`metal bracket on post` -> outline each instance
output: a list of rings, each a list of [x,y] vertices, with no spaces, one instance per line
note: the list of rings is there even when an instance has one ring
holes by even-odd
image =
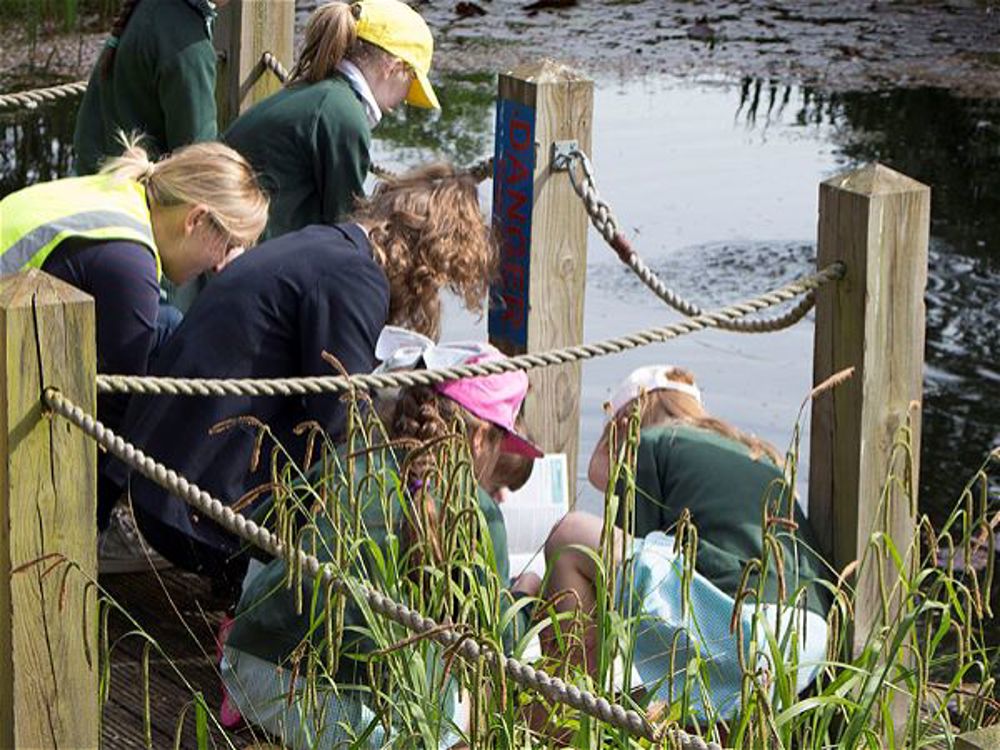
[[[552,171],[568,171],[571,165],[573,152],[579,152],[579,147],[578,140],[572,140],[554,141],[552,144],[551,167]]]

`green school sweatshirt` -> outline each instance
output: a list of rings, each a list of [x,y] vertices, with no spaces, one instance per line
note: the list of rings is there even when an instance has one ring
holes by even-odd
[[[681,423],[645,429],[641,432],[636,467],[635,536],[643,537],[654,531],[671,531],[686,508],[699,532],[695,568],[723,592],[734,597],[738,591],[744,565],[748,560],[763,557],[762,504],[771,483],[782,478],[782,471],[766,457],[751,458],[747,446],[713,431]],[[829,593],[814,581],[822,576],[823,564],[810,550],[818,550],[816,539],[807,519],[795,501],[794,516],[798,541],[794,544],[787,528],[776,525],[773,530],[784,549],[786,589],[790,595],[801,583],[807,586],[807,607],[824,616],[829,606]],[[777,577],[772,568],[764,585],[767,601],[777,601]],[[623,509],[619,509],[617,524],[623,526]],[[793,554],[796,550],[798,555],[797,575]]]
[[[74,138],[77,175],[96,173],[103,158],[120,154],[122,149],[116,138],[117,130],[143,132],[148,138],[143,142],[152,158],[194,142],[215,140],[217,133],[217,117],[215,97],[216,56],[206,23],[206,17],[184,0],[142,0],[136,7],[119,41],[110,75],[105,79],[102,70],[103,54],[95,66],[77,116]]]
[[[322,648],[325,636],[325,621],[318,618],[324,611],[327,598],[325,590],[319,592],[315,620],[309,616],[315,582],[306,579],[302,584],[303,612],[296,615],[294,590],[285,587],[286,565],[284,561],[272,559],[244,589],[226,645],[279,665],[288,665],[294,650],[310,636],[311,622],[320,622],[311,635],[313,646]],[[383,476],[387,487],[395,486],[398,470],[391,458],[375,455],[369,461],[362,457],[354,460],[356,500],[367,535],[379,550],[385,550],[391,537],[402,543],[405,538],[403,510],[400,505],[398,492],[389,492],[388,502],[381,499],[374,476]],[[369,678],[363,658],[374,649],[374,643],[357,629],[366,627],[366,617],[349,596],[345,605],[343,647],[335,680],[340,685],[362,684]],[[489,495],[479,488],[478,501],[481,523],[492,544],[499,579],[504,585],[510,577],[506,530],[501,510]],[[333,526],[329,513],[319,514],[317,525],[319,540],[315,555],[323,562],[331,561],[334,545],[341,531]],[[371,551],[366,549],[349,572],[377,590],[386,590],[379,584],[376,564]],[[346,491],[341,490],[340,497],[328,502],[341,502],[341,526],[353,522],[354,516]],[[268,512],[263,506],[254,514],[258,519]],[[516,624],[524,633],[525,617]]]
[[[301,84],[287,87],[257,104],[235,120],[223,135],[223,140],[246,157],[260,175],[263,187],[271,196],[270,217],[264,238],[271,238],[315,224],[334,224],[344,220],[351,211],[356,197],[363,195],[363,187],[370,163],[371,132],[361,103],[344,77],[336,76],[314,84]]]

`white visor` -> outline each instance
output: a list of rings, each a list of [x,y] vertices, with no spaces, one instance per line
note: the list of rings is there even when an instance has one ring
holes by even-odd
[[[657,390],[670,390],[680,392],[692,397],[701,405],[702,397],[700,390],[696,385],[670,379],[676,368],[669,365],[653,365],[639,368],[633,371],[612,393],[607,403],[610,411],[609,419],[613,418],[624,406],[644,392],[648,393]]]

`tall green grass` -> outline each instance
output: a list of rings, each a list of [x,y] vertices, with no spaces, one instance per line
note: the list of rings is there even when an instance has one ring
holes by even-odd
[[[950,748],[959,733],[998,721],[991,661],[996,657],[984,627],[993,619],[989,596],[993,583],[992,517],[998,499],[990,496],[990,477],[1000,459],[998,448],[965,486],[947,522],[936,530],[921,516],[913,539],[893,540],[880,527],[872,530],[866,556],[848,570],[831,572],[830,647],[812,687],[800,696],[796,691],[796,671],[808,668],[786,644],[794,641],[795,618],[787,618],[784,632],[743,634],[746,670],[738,714],[725,721],[708,706],[706,722],[692,720],[693,692],[711,679],[695,648],[664,653],[664,669],[684,671],[684,688],[667,705],[655,704],[631,680],[631,657],[638,620],[621,612],[614,593],[612,534],[594,555],[601,574],[595,613],[600,660],[594,678],[572,665],[582,623],[569,614],[556,615],[552,601],[513,600],[497,574],[494,554],[477,502],[471,458],[457,424],[453,438],[418,447],[394,445],[373,412],[351,401],[347,447],[334,446],[321,431],[306,426],[306,455],[294,456],[282,447],[255,459],[271,461],[273,504],[269,522],[289,548],[320,555],[351,582],[347,595],[326,591],[291,569],[285,578],[313,632],[286,667],[302,680],[301,696],[306,706],[319,707],[325,691],[339,691],[332,676],[350,655],[349,640],[362,634],[376,646],[364,665],[367,677],[360,689],[375,718],[368,725],[351,727],[357,747],[366,747],[376,731],[384,735],[386,748],[435,747],[446,737],[459,738],[471,748],[520,748],[554,746],[626,750],[651,745],[564,706],[545,706],[540,697],[519,687],[485,660],[468,664],[449,650],[369,611],[362,582],[476,640],[486,652],[503,650],[521,658],[542,629],[553,626],[557,654],[537,659],[535,665],[612,701],[646,713],[660,727],[677,726],[735,748]],[[880,497],[864,499],[878,504],[880,520],[894,504],[915,502],[912,441],[906,426],[896,436],[892,466]],[[611,483],[625,491],[606,495],[605,525],[608,529],[622,504],[628,519],[636,500],[635,456],[640,426],[634,418],[612,466]],[[413,460],[429,452],[437,463],[427,486],[438,500],[435,525],[421,503],[414,505],[399,471],[372,469],[391,453]],[[766,570],[782,573],[792,562],[783,559],[775,535],[795,531],[765,522],[762,559],[750,561],[740,601],[760,601]],[[865,633],[852,632],[858,574],[874,564],[881,567],[877,622]],[[355,503],[359,492],[375,492],[391,533],[376,545]],[[789,448],[785,482],[774,491],[772,509],[788,508],[794,497],[798,429]],[[687,518],[674,530],[688,581],[694,570],[697,528]],[[961,570],[954,564],[959,550],[970,561],[981,544],[987,553],[985,570]],[[446,698],[455,693],[468,708],[468,721],[459,725],[450,718]],[[203,729],[213,720],[203,697],[193,691],[190,706]],[[368,615],[361,628],[344,628],[344,610],[351,603]],[[533,605],[534,617],[526,631],[513,628],[513,611]],[[112,650],[104,637],[101,652],[104,692]],[[544,730],[529,722],[541,711],[550,717]],[[398,528],[422,529],[414,540]],[[800,594],[789,589],[785,607]],[[146,638],[137,622],[133,634]]]
[[[993,576],[992,534],[984,534],[995,500],[989,497],[989,475],[995,451],[964,489],[948,522],[937,531],[921,516],[913,539],[892,540],[883,528],[873,528],[865,557],[846,571],[832,571],[829,651],[810,690],[796,694],[796,672],[807,667],[787,645],[795,639],[796,618],[785,618],[785,632],[741,634],[748,654],[740,712],[726,722],[708,707],[708,721],[699,726],[692,720],[692,691],[709,684],[709,671],[694,650],[664,654],[665,667],[686,672],[685,689],[667,706],[654,706],[631,681],[631,654],[638,622],[621,612],[613,594],[612,534],[594,556],[601,572],[596,613],[600,660],[595,678],[572,666],[569,653],[579,646],[577,629],[562,614],[555,640],[560,653],[538,660],[537,665],[605,698],[648,713],[663,725],[675,725],[738,748],[906,747],[950,746],[958,733],[998,720],[985,626],[992,619],[989,597]],[[391,543],[375,549],[362,520],[349,512],[357,489],[374,487],[387,504],[393,497],[407,512],[406,524],[426,529],[426,518],[411,506],[402,480],[394,472],[355,476],[356,458],[395,451],[378,419],[354,407],[347,452],[323,442],[318,450],[323,471],[306,484],[302,467],[280,451],[272,458],[277,482],[276,525],[290,547],[324,553],[347,576],[359,575],[393,598],[454,628],[488,648],[522,655],[534,637],[557,618],[550,601],[535,601],[535,619],[528,632],[512,634],[506,582],[499,580],[483,522],[478,516],[470,455],[459,437],[421,448],[436,454],[437,468],[430,485],[440,501],[438,529],[411,546],[393,534]],[[392,747],[433,746],[436,738],[458,731],[473,749],[553,744],[555,737],[577,748],[635,748],[648,744],[561,706],[553,706],[547,731],[531,731],[525,709],[540,700],[482,664],[466,664],[427,639],[416,639],[403,628],[370,613],[365,632],[378,646],[367,689]],[[337,629],[342,599],[317,609],[318,597],[300,602],[325,637],[324,649],[304,648],[300,672],[308,677],[309,691],[329,689],[343,632]],[[880,524],[896,504],[915,505],[915,475],[909,427],[897,433],[890,472],[880,496],[866,501],[878,504]],[[639,423],[633,419],[620,453],[614,457],[611,485],[625,488],[620,496],[608,489],[604,523],[609,529],[622,504],[628,519],[635,505],[635,454]],[[763,559],[750,561],[740,601],[763,601],[763,580],[770,569],[782,576],[793,561],[783,559],[777,535],[795,533],[780,525],[764,523]],[[852,633],[858,576],[872,565],[880,570],[877,622],[865,633]],[[798,429],[787,455],[786,481],[775,489],[769,505],[773,512],[788,514],[796,480]],[[467,699],[470,711],[469,727],[451,727],[440,697],[453,688]],[[674,530],[690,577],[695,566],[696,527],[687,520]],[[979,541],[988,546],[987,569],[962,571],[953,566],[957,549],[970,560]],[[316,532],[316,519],[324,517],[337,532],[332,548]],[[949,566],[935,565],[942,549]],[[786,607],[802,592],[789,591]],[[356,594],[354,603],[364,609],[365,599]],[[299,586],[293,572],[287,584]]]

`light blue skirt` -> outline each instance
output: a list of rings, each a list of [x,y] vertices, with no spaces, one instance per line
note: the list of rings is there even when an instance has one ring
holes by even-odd
[[[295,695],[290,702],[289,695],[293,687],[290,671],[258,657],[228,646],[224,649],[220,669],[226,689],[246,721],[264,730],[290,750],[327,750],[353,748],[377,750],[388,747],[436,746],[426,737],[392,737],[366,699],[366,693],[359,689],[319,690],[318,697],[307,705],[301,693],[305,682],[299,677],[295,682]],[[444,714],[436,747],[443,749],[453,747],[460,739],[460,709],[453,680],[441,697]],[[394,745],[396,739],[402,744]]]
[[[689,585],[686,611],[683,602],[683,559],[673,551],[674,538],[659,531],[634,541],[629,558],[618,572],[618,597],[623,614],[637,619],[633,655],[633,671],[655,700],[674,704],[681,699],[687,684],[689,700],[687,717],[705,723],[710,716],[730,720],[740,709],[743,670],[740,663],[737,636],[729,630],[736,601],[695,571]],[[772,654],[767,636],[779,639],[785,660],[797,651],[798,670],[796,680],[798,692],[810,684],[826,655],[827,624],[823,617],[803,609],[782,609],[780,632],[777,606],[770,604],[757,605],[752,602],[742,605],[740,614],[744,644],[744,662],[750,670],[768,669]],[[631,595],[623,589],[628,575],[632,575]]]
[[[443,750],[459,742],[465,724],[455,679],[449,679],[438,697],[439,704],[425,722],[423,735],[417,738],[387,731],[385,724],[371,707],[368,692],[362,688],[340,687],[333,689],[318,688],[315,700],[305,701],[302,692],[306,682],[300,677],[293,682],[291,672],[269,661],[229,646],[224,646],[220,669],[225,688],[246,721],[264,730],[290,750],[330,750],[343,748],[381,750],[388,747],[437,747]],[[263,568],[262,563],[252,559],[243,582],[244,590]],[[426,657],[435,663],[427,666],[427,674],[439,674],[442,669],[440,655],[433,648]]]

